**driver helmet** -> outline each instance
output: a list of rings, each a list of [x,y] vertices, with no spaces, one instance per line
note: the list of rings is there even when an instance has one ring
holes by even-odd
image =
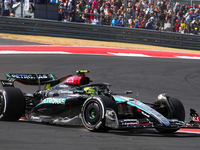
[[[98,95],[98,91],[97,87],[85,87],[84,89],[85,93],[91,96]]]

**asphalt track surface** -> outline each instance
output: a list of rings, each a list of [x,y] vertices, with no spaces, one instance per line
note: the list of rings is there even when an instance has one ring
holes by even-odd
[[[167,58],[120,57],[116,56],[100,56],[78,55],[0,55],[0,65],[1,63],[0,75],[1,79],[5,79],[4,74],[6,73],[53,73],[58,77],[62,77],[66,75],[73,74],[75,70],[82,69],[90,70],[89,76],[94,82],[107,82],[112,84],[113,93],[122,93],[126,90],[131,90],[135,93],[140,93],[137,98],[145,102],[153,102],[156,98],[158,94],[165,92],[172,96],[180,99],[184,104],[186,112],[186,120],[189,120],[189,109],[193,108],[200,112],[199,98],[200,96],[200,67],[200,60],[194,60]],[[44,124],[20,122],[0,122],[0,149],[5,150],[33,150],[37,149],[46,150],[57,150],[70,149],[74,150],[87,149],[109,150],[116,149],[159,149],[157,150],[166,149],[198,149],[200,136],[199,134],[187,133],[162,134],[158,132],[150,130],[140,130],[120,131],[112,130],[107,133],[95,133],[87,131],[83,126],[56,126]],[[19,86],[25,91],[30,91],[31,87]],[[134,93],[132,97],[137,97]]]

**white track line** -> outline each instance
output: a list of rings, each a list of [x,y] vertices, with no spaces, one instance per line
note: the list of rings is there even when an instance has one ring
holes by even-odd
[[[114,53],[108,52],[106,53],[111,54],[117,56],[122,56],[135,57],[150,57],[152,56],[142,54],[138,54],[128,53]]]
[[[176,58],[189,59],[200,59],[200,57],[197,57],[193,56],[195,57],[189,56],[175,56]]]
[[[0,54],[71,54],[73,53],[63,52],[51,52],[37,51],[15,51],[9,50],[11,51],[0,51]]]
[[[196,134],[200,134],[200,132],[196,132],[186,131],[178,131],[176,132],[183,133],[189,133]]]

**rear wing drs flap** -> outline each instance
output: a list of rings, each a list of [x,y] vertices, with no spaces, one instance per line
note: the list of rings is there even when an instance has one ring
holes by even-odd
[[[27,85],[42,85],[57,81],[58,81],[57,77],[52,74],[23,74],[19,73],[21,74],[15,73],[6,73],[6,76],[7,80],[1,80],[2,86],[14,86],[14,82],[16,81],[22,84]]]

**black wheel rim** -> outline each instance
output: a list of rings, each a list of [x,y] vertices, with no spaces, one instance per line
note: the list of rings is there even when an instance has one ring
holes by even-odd
[[[98,122],[100,118],[101,113],[100,112],[100,108],[98,103],[94,102],[91,103],[90,102],[86,108],[85,114],[83,115],[85,115],[85,119],[87,123],[91,125],[95,125],[97,122],[98,124]]]

